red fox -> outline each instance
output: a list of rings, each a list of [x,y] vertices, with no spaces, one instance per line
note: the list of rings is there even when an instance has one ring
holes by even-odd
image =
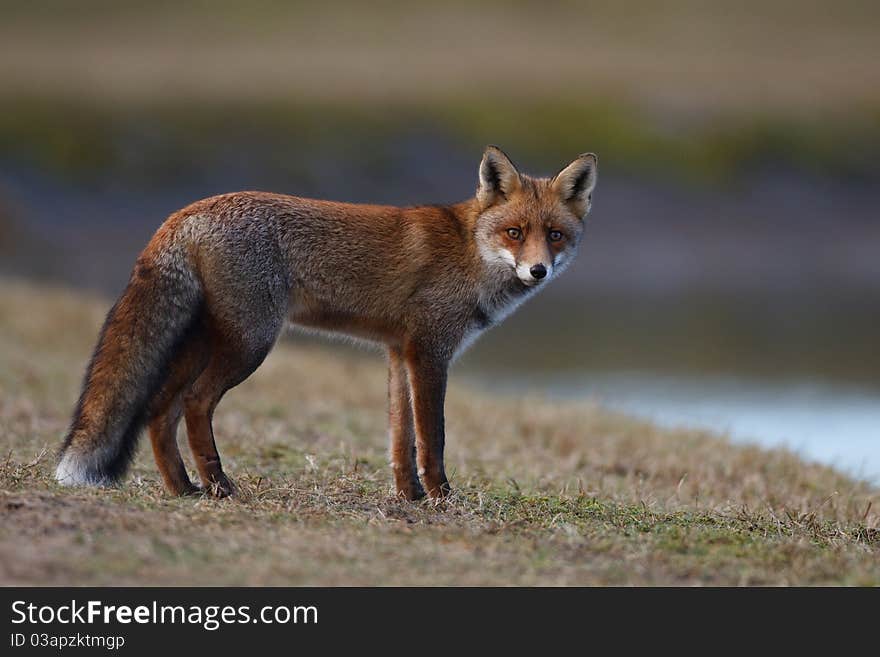
[[[597,157],[590,153],[581,155],[551,179],[524,176],[500,149],[489,145],[481,159],[475,198],[449,206],[391,207],[330,202],[262,192],[237,192],[201,200],[169,216],[138,258],[126,288],[105,319],[57,465],[56,480],[69,485],[111,485],[122,477],[133,455],[141,428],[147,425],[157,465],[169,493],[181,495],[203,490],[221,496],[234,493],[234,485],[223,472],[212,428],[212,415],[224,394],[252,374],[271,350],[285,324],[339,333],[382,344],[387,348],[391,464],[397,493],[407,500],[442,497],[450,492],[444,465],[444,406],[448,364],[482,332],[501,321],[573,260],[582,234],[597,176]],[[175,438],[181,416],[185,418],[188,440],[202,486],[191,484]]]

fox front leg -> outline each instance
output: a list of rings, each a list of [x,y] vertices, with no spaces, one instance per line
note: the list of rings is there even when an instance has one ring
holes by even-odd
[[[415,450],[415,432],[410,389],[406,367],[401,350],[396,347],[390,347],[388,356],[389,374],[388,381],[389,407],[389,429],[391,444],[390,448],[391,464],[394,474],[396,492],[398,496],[411,501],[423,498],[425,493],[416,473]]]
[[[444,410],[447,376],[448,360],[436,356],[429,350],[411,344],[406,351],[406,363],[412,394],[412,409],[414,418],[418,472],[425,490],[431,498],[441,498],[449,494],[450,490],[444,467],[444,447],[445,443]]]

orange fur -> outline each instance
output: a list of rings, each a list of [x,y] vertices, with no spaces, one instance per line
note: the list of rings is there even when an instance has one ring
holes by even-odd
[[[583,155],[552,179],[524,177],[501,151],[490,146],[479,166],[479,187],[474,199],[450,206],[397,207],[329,202],[261,192],[241,192],[203,199],[171,215],[139,256],[125,293],[110,312],[90,366],[56,475],[64,483],[109,483],[122,475],[142,424],[148,424],[154,455],[167,489],[176,495],[193,491],[175,442],[176,429],[182,414],[203,488],[219,496],[235,490],[221,467],[212,426],[213,413],[225,392],[247,378],[262,362],[286,323],[381,343],[388,349],[391,458],[397,492],[408,499],[449,494],[444,464],[444,403],[448,364],[482,331],[498,322],[571,261],[578,244],[595,181],[596,157]]]

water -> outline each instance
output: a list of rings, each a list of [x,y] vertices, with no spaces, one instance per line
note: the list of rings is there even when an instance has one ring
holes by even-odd
[[[653,421],[665,427],[703,428],[726,434],[735,442],[753,443],[769,447],[786,446],[807,459],[831,465],[853,476],[880,484],[880,391],[860,388],[804,381],[781,384],[735,378],[716,378],[665,376],[635,373],[559,375],[536,379],[530,378],[527,385],[510,380],[499,384],[497,378],[491,383],[507,391],[539,390],[550,396],[568,399],[589,399],[605,406]]]

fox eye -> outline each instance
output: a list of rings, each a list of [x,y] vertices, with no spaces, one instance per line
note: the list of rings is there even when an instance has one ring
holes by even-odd
[[[551,242],[557,242],[563,239],[563,235],[561,231],[555,230],[551,230],[549,233],[549,238]]]
[[[519,240],[522,235],[522,231],[518,228],[507,228],[507,234],[511,239],[515,240]]]

